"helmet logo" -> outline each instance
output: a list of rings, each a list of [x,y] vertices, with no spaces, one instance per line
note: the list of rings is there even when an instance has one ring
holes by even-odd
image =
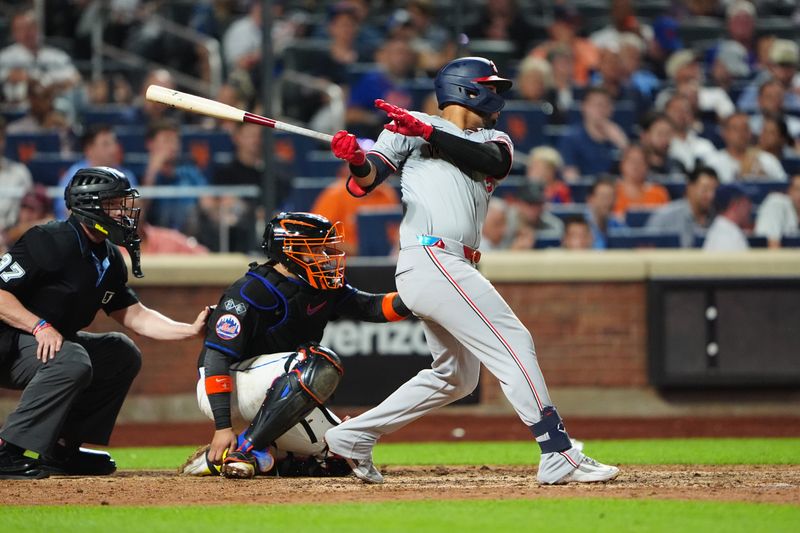
[[[489,60],[489,63],[491,67],[494,74],[498,74],[498,70],[495,64],[492,60]]]
[[[96,221],[93,228],[101,232],[106,235],[109,235],[109,232],[102,226],[98,223]]]
[[[215,328],[217,336],[224,340],[231,340],[237,337],[241,331],[241,325],[239,320],[234,314],[225,314],[220,317],[216,323]]]

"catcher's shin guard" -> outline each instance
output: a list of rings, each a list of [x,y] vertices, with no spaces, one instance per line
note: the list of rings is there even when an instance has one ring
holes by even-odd
[[[286,367],[287,372],[275,380],[266,395],[264,402],[248,428],[244,433],[239,449],[244,451],[264,449],[296,424],[318,405],[322,405],[334,392],[340,381],[343,371],[340,359],[333,351],[315,344],[310,344],[299,347],[295,355],[287,360]],[[289,370],[293,361],[297,361],[293,369]]]

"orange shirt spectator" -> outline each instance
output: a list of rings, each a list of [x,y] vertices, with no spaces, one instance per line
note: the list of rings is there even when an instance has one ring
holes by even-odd
[[[360,198],[356,198],[348,193],[345,186],[347,175],[346,166],[339,178],[320,193],[310,211],[322,215],[332,221],[342,221],[345,238],[342,247],[348,255],[358,255],[358,238],[357,215],[359,209],[369,206],[385,206],[400,205],[400,199],[398,194],[392,186],[386,183],[380,185],[368,195]]]
[[[620,218],[624,217],[626,211],[633,207],[656,207],[668,203],[670,199],[668,192],[662,185],[646,182],[648,169],[643,148],[639,145],[634,144],[629,146],[623,151],[620,162],[620,177],[616,186],[616,200],[613,213]]]

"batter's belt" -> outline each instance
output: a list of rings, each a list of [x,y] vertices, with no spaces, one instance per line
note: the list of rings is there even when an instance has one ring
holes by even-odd
[[[441,248],[451,253],[465,257],[471,264],[476,265],[480,262],[481,252],[453,239],[446,238],[428,235],[421,235],[417,237],[420,245],[425,246]]]

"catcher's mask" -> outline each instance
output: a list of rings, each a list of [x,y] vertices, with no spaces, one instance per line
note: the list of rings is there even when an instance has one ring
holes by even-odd
[[[314,288],[326,290],[337,289],[343,286],[345,262],[345,252],[337,247],[344,240],[344,236],[341,222],[332,223],[325,217],[311,213],[293,212],[282,212],[272,219],[265,229],[262,245],[267,257],[284,265],[288,270],[302,279]]]
[[[139,197],[138,191],[130,186],[129,180],[118,170],[108,167],[91,167],[78,170],[65,190],[64,194],[66,206],[78,220],[90,228],[104,235],[113,243],[125,247],[128,251],[131,258],[133,274],[137,277],[143,277],[140,264],[140,238],[137,232],[140,213],[140,209],[134,206],[135,199]]]

